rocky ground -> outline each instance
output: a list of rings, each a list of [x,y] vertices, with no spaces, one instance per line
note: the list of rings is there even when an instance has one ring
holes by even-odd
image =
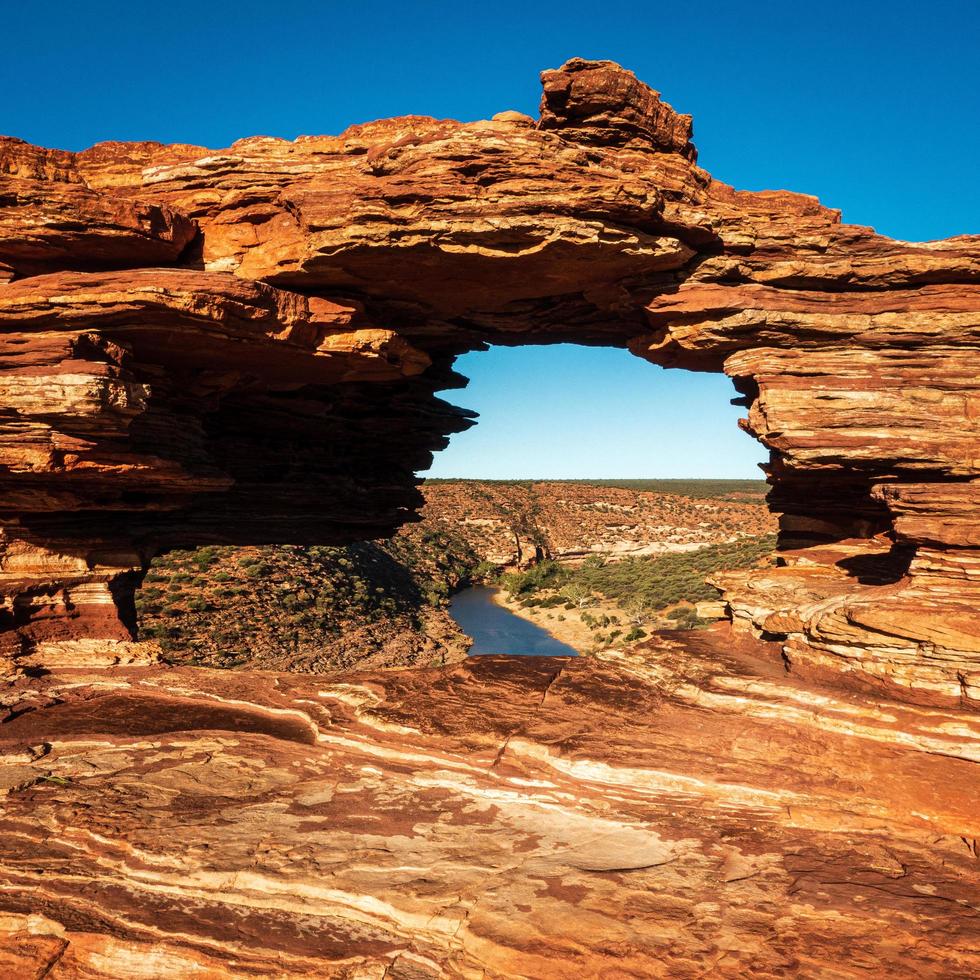
[[[747,645],[716,629],[659,638],[626,658],[607,654],[575,660],[477,658],[445,668],[324,676],[161,667],[62,670],[12,683],[3,691],[0,732],[0,974],[14,978],[230,977],[434,978],[862,977],[972,979],[980,972],[980,902],[976,765],[980,732],[975,712],[925,709],[800,682],[784,671],[777,646]]]
[[[683,551],[776,531],[776,520],[763,503],[767,485],[762,481],[656,481],[534,481],[426,480],[423,519],[429,526],[450,529],[488,560],[500,566],[519,566],[542,558],[575,559],[594,554],[613,557],[651,555]]]
[[[158,642],[168,662],[217,667],[320,671],[446,664],[464,658],[469,641],[447,613],[447,598],[465,582],[494,580],[510,566],[548,568],[553,555],[574,566],[584,554],[611,564],[605,574],[581,570],[590,598],[540,624],[562,636],[568,619],[582,626],[589,639],[580,649],[638,639],[652,629],[697,623],[692,603],[719,594],[703,580],[717,568],[740,568],[772,549],[775,539],[750,535],[774,525],[756,484],[703,487],[695,480],[670,493],[583,483],[439,481],[425,484],[422,520],[379,542],[333,547],[272,546],[240,548],[221,546],[171,552],[155,561],[137,597],[141,639]],[[604,615],[636,626],[596,633]],[[525,607],[542,599],[529,587],[521,593]],[[567,601],[555,586],[546,596],[563,606]],[[624,574],[611,573],[614,561]]]

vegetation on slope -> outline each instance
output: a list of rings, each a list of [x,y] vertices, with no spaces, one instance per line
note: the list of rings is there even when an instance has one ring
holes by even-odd
[[[370,542],[341,547],[270,546],[245,548],[213,547],[171,552],[155,560],[137,599],[142,637],[158,640],[170,660],[222,667],[241,666],[317,670],[363,666],[440,663],[465,655],[465,639],[444,610],[447,599],[479,561],[462,542],[443,532],[420,530],[386,542]]]
[[[562,484],[644,491],[688,497],[693,499],[730,500],[752,500],[762,503],[770,487],[765,480],[741,479],[623,479],[594,479],[536,480],[503,479],[497,480],[485,479],[464,481],[475,486],[482,484],[501,486],[531,487],[536,483]],[[436,485],[457,483],[462,481],[449,478],[427,478],[424,485]]]
[[[669,628],[693,628],[703,624],[696,612],[696,603],[719,598],[719,591],[704,580],[716,571],[754,566],[767,557],[775,547],[775,535],[762,535],[706,547],[698,550],[650,557],[634,557],[611,563],[597,554],[576,567],[552,561],[543,562],[526,570],[508,572],[499,577],[499,584],[524,607],[558,608],[575,612],[594,634],[598,646],[607,646],[621,637],[625,643],[645,638],[648,629]],[[601,601],[614,604],[616,612],[595,616],[588,609]],[[625,623],[633,627],[604,634],[598,630]]]
[[[719,591],[704,581],[707,576],[722,569],[734,569],[752,566],[774,550],[776,538],[773,534],[705,547],[696,551],[628,559],[615,563],[593,562],[587,561],[578,568],[570,570],[569,581],[612,599],[632,602],[649,611],[656,611],[680,602],[695,603],[699,601],[717,599]]]

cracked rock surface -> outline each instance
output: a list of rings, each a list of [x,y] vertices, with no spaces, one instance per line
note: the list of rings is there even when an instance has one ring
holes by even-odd
[[[146,976],[516,977],[620,976],[975,976],[980,966],[976,777],[980,726],[975,715],[954,709],[922,708],[795,682],[750,646],[717,629],[692,638],[666,633],[627,660],[613,655],[587,659],[480,658],[449,668],[327,677],[178,668],[65,669],[6,688],[0,775],[0,969],[5,975],[100,978]]]

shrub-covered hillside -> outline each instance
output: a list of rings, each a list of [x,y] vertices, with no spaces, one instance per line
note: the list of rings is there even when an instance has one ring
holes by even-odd
[[[191,551],[174,551],[154,561],[137,599],[141,637],[158,640],[168,660],[220,667],[241,666],[305,670],[443,663],[464,657],[467,643],[444,609],[447,598],[478,561],[459,540],[445,533],[416,531],[382,543],[363,543],[342,547],[271,546],[242,548],[207,547]]]
[[[499,583],[520,608],[531,611],[532,618],[569,639],[575,638],[583,651],[642,640],[656,629],[694,628],[703,625],[697,614],[697,603],[718,598],[720,593],[704,580],[716,571],[752,566],[766,561],[775,546],[774,534],[745,538],[692,551],[649,557],[635,557],[613,562],[595,554],[576,567],[548,560],[523,571],[517,570],[500,575]]]

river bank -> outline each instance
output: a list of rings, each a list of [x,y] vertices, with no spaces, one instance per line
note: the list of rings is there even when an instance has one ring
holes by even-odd
[[[551,632],[525,617],[517,616],[503,604],[496,601],[500,589],[484,585],[474,585],[455,594],[450,602],[448,612],[458,626],[473,642],[468,652],[470,656],[490,655],[567,657],[579,655],[579,649],[562,641]]]
[[[523,606],[520,600],[501,589],[496,589],[493,596],[493,601],[514,615],[543,629],[558,640],[578,650],[581,655],[587,655],[601,649],[625,649],[640,641],[641,637],[627,643],[622,640],[633,627],[620,607],[614,602],[598,598],[586,609],[566,609],[562,606],[553,607]],[[608,628],[597,630],[583,618],[583,612],[595,621],[602,622],[608,617],[609,623]],[[621,632],[610,644],[598,641],[597,634],[608,637],[610,632]]]

